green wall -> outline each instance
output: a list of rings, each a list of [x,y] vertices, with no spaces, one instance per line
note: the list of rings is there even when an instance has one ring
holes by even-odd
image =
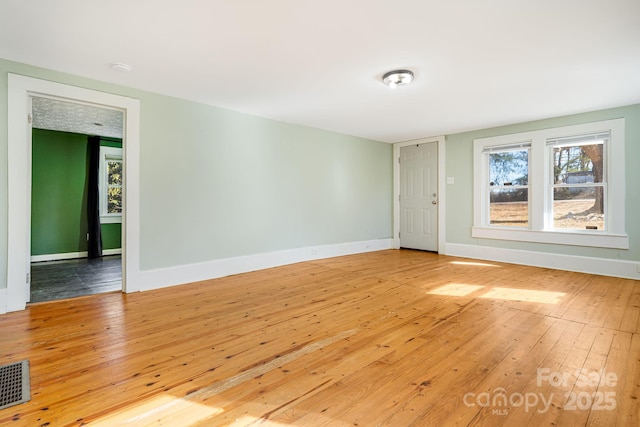
[[[86,233],[88,229],[86,208],[87,176],[88,159],[87,154],[87,135],[36,129],[32,130],[32,191],[31,234],[31,255],[38,255],[82,252],[87,251]],[[121,224],[103,224],[101,228],[103,241],[103,249],[115,249],[121,247]],[[100,145],[122,146],[121,142],[105,141]]]
[[[637,217],[640,206],[640,168],[637,163],[640,159],[640,104],[518,124],[450,135],[446,136],[446,175],[455,177],[455,185],[447,185],[446,209],[447,213],[446,233],[447,243],[452,243],[563,254],[635,261],[640,260],[640,222]],[[625,205],[626,231],[629,237],[630,248],[626,250],[506,241],[489,239],[475,239],[470,236],[473,223],[473,139],[487,137],[607,120],[625,117],[625,152],[626,194]]]

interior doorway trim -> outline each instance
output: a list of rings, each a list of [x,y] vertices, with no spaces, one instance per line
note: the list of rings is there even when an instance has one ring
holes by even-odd
[[[445,202],[445,184],[446,180],[445,165],[445,136],[431,137],[403,142],[395,143],[393,147],[393,248],[400,249],[400,152],[400,148],[407,146],[436,142],[438,151],[438,227],[438,253],[445,254],[446,229]]]
[[[0,300],[0,312],[23,310],[30,298],[28,284],[30,268],[31,151],[31,127],[29,120],[31,96],[53,97],[68,101],[89,104],[101,107],[121,110],[124,114],[123,146],[124,172],[124,206],[122,224],[123,292],[137,291],[140,282],[139,237],[139,193],[139,154],[140,102],[136,99],[9,73],[8,78],[8,191],[7,270],[6,300],[3,305]]]

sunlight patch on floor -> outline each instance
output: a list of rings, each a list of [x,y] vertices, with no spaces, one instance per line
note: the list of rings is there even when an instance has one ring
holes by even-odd
[[[489,267],[499,267],[501,266],[493,264],[477,262],[456,261],[451,261],[450,263],[456,265],[474,266]]]
[[[558,304],[567,293],[560,292],[533,290],[514,288],[495,287],[482,294],[477,296],[478,298],[507,300],[527,302],[534,302],[548,304]],[[484,288],[485,286],[456,283],[451,283],[434,289],[428,292],[428,294],[461,297],[467,296]]]
[[[505,288],[497,287],[480,296],[480,298],[498,299],[528,302],[534,302],[548,304],[558,304],[567,293],[549,291],[531,290],[512,288]]]
[[[117,411],[91,423],[92,426],[112,426],[116,425],[131,426],[147,425],[151,419],[155,421],[157,425],[165,425],[169,426],[178,425],[191,425],[223,412],[225,411],[220,408],[210,406],[167,394],[163,394],[144,401],[136,405],[133,405],[128,408]]]
[[[462,284],[456,283],[452,283],[437,288],[427,293],[430,294],[437,295],[458,296],[466,296],[483,288],[485,286]]]

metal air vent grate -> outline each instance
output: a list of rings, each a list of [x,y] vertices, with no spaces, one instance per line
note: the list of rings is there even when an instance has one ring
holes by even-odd
[[[0,410],[17,404],[23,403],[30,400],[29,365],[28,359],[22,361],[6,365],[0,367]]]

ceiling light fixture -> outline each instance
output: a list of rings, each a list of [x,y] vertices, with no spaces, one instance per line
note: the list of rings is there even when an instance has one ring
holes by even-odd
[[[117,71],[124,72],[130,72],[132,68],[130,65],[123,63],[113,63],[115,64],[111,64],[111,68]]]
[[[382,79],[383,83],[387,84],[392,89],[397,86],[409,84],[413,79],[414,75],[412,71],[408,70],[395,70],[387,72],[383,75]]]

